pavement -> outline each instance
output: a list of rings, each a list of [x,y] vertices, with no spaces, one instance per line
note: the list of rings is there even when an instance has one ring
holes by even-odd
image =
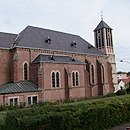
[[[109,130],[126,130],[126,127],[130,127],[130,123],[126,123],[118,126],[116,126],[110,129],[106,129]]]

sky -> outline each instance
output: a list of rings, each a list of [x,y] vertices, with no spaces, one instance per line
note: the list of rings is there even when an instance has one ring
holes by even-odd
[[[103,11],[103,19],[113,30],[113,36],[114,50],[116,58],[117,71],[129,72],[130,70],[130,14],[130,0],[0,0],[0,32],[4,32],[18,34],[27,26],[29,25],[48,29],[55,30],[68,33],[79,35],[91,44],[94,45],[94,35],[93,31],[99,23],[101,20],[101,11]],[[125,62],[120,62],[120,60],[122,60]]]

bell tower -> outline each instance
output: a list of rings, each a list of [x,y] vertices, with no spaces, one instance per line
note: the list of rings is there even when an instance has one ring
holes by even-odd
[[[103,21],[103,17],[100,22],[96,28],[95,27],[94,33],[95,47],[101,51],[108,56],[108,60],[111,65],[112,69],[112,75],[114,88],[114,92],[116,92],[118,88],[117,79],[117,75],[116,66],[115,57],[113,43],[113,39],[112,30],[114,30]]]

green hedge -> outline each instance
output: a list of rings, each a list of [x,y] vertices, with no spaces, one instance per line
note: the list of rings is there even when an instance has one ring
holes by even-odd
[[[57,129],[63,130],[63,116],[59,113],[53,113],[55,114],[50,113],[52,114],[41,115],[37,115],[25,116],[21,118],[22,117],[17,118],[14,120],[10,120],[10,123],[9,120],[6,122],[6,125],[4,129],[7,130],[40,130],[38,129],[42,130],[40,129],[44,130],[42,129],[51,130],[59,130]]]
[[[126,91],[122,89],[123,90],[118,90],[116,93],[116,95],[125,95],[126,93]]]
[[[8,112],[6,115],[5,121],[5,125],[1,126],[3,130],[45,130],[74,130],[82,130],[84,129],[89,130],[93,130],[97,129],[104,130],[111,127],[118,125],[121,123],[129,122],[130,120],[130,97],[126,96],[128,97],[122,98],[115,98],[108,100],[103,100],[93,101],[89,103],[82,103],[75,105],[71,105],[51,106],[43,107],[27,109],[23,110],[17,110],[12,112]]]

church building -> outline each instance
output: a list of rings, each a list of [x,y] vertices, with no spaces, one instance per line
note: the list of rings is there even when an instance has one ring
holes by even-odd
[[[112,29],[102,20],[95,29],[94,32],[95,43],[95,47],[89,43],[80,36],[57,31],[40,28],[38,27],[28,26],[18,34],[13,34],[0,32],[0,96],[0,103],[12,103],[15,105],[21,102],[27,102],[27,105],[40,101],[54,100],[75,97],[86,97],[104,95],[111,92],[115,92],[117,88],[117,81],[116,70],[115,57],[113,45],[112,33]]]

